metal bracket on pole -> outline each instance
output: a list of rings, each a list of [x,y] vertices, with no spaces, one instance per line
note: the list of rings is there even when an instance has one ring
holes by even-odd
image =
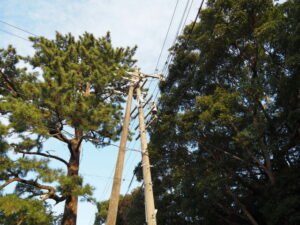
[[[134,118],[139,117],[139,124],[140,130],[139,134],[136,139],[137,141],[140,137],[142,153],[142,160],[143,176],[145,188],[144,187],[145,199],[145,210],[147,225],[156,225],[156,222],[154,200],[152,186],[151,174],[150,167],[152,167],[150,164],[148,151],[147,150],[147,143],[146,128],[149,124],[146,126],[145,122],[145,118],[143,110],[146,105],[150,102],[153,96],[152,94],[146,101],[143,93],[142,92],[142,88],[145,86],[146,80],[143,79],[148,77],[160,79],[158,80],[162,81],[164,76],[155,74],[153,75],[141,73],[137,68],[132,72],[128,72],[128,73],[134,81],[134,89],[136,90],[136,94],[135,98],[137,101],[137,105],[129,115]],[[155,114],[155,109],[152,104],[151,108],[152,114]],[[138,110],[138,114],[134,114],[136,110]],[[153,119],[149,122],[151,123]]]
[[[145,128],[147,129],[151,124],[152,123],[157,119],[157,116],[156,115],[147,123]]]
[[[135,140],[138,140],[140,137],[140,133],[136,138]]]
[[[153,96],[152,94],[147,100],[148,101],[144,102],[144,105],[143,103],[142,108],[143,108],[149,103]],[[131,114],[131,117],[133,119],[135,119],[138,115],[138,111],[136,114],[132,116]],[[132,115],[134,112],[138,107],[138,104],[131,113]],[[137,127],[136,126],[135,131],[138,127],[138,124]]]

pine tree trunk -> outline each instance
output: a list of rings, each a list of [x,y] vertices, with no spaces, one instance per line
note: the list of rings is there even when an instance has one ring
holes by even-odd
[[[77,216],[78,198],[79,197],[70,195],[66,197],[66,199],[64,213],[62,221],[62,225],[76,225]],[[68,147],[71,148],[72,152],[69,162],[69,164],[67,176],[71,177],[74,176],[78,176],[79,172],[80,149],[80,146],[77,145],[79,144],[71,144],[73,145]]]

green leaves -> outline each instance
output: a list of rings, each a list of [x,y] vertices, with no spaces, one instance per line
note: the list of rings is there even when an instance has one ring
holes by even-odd
[[[83,196],[86,198],[87,198],[92,195],[93,188],[88,184],[87,183],[84,187],[82,184],[83,182],[83,178],[79,176],[62,176],[59,178],[59,182],[58,191],[60,191],[64,196],[68,196],[70,195],[78,197],[79,196]]]
[[[14,224],[39,225],[50,225],[53,218],[51,214],[47,211],[42,201],[36,200],[26,200],[18,198],[16,195],[9,195],[5,196],[1,196],[0,201],[0,223],[4,225]]]
[[[290,208],[289,204],[294,205],[293,199],[298,199],[299,195],[284,188],[277,188],[283,184],[289,185],[289,180],[299,169],[299,121],[296,115],[299,107],[299,66],[296,62],[299,54],[299,1],[290,1],[275,5],[272,1],[258,0],[250,1],[210,0],[200,15],[200,20],[195,26],[193,33],[189,36],[190,25],[186,27],[184,34],[172,49],[174,56],[166,82],[161,85],[162,96],[160,100],[159,121],[151,130],[150,150],[153,166],[154,188],[157,197],[156,202],[158,208],[166,209],[162,214],[158,214],[158,221],[162,224],[295,224],[299,219],[298,214],[291,210],[291,221],[283,220]],[[275,201],[273,196],[280,196]],[[292,174],[287,175],[286,170]],[[272,212],[276,207],[276,213]]]

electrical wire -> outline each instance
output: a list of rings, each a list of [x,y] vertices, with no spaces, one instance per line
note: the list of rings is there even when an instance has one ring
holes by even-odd
[[[84,173],[80,173],[80,175],[92,177],[102,178],[103,179],[113,180],[116,179],[112,176],[103,176],[91,174]],[[122,182],[128,181],[128,178],[122,178]]]
[[[180,30],[183,30],[188,17],[191,10],[192,4],[193,4],[193,0],[192,1],[188,0],[185,6],[183,14],[180,21],[179,25],[177,29],[176,36],[174,40],[172,45],[174,45],[177,40]],[[176,1],[175,7],[173,11],[171,19],[166,33],[162,47],[154,70],[155,73],[157,71],[158,67],[162,54],[163,51],[171,28],[178,5],[179,0]],[[135,174],[133,174],[131,181],[127,190],[126,194],[128,193],[132,184]],[[154,79],[151,79],[151,80],[148,86],[148,90],[150,88],[151,84]],[[159,84],[157,84],[152,92],[153,95],[155,91],[158,85]],[[125,162],[125,167],[130,157],[128,157]],[[137,156],[137,155],[133,158],[132,162],[134,161]],[[157,92],[156,94],[156,98],[157,96],[159,92]],[[134,142],[134,147],[136,143],[137,142]],[[131,152],[130,155],[131,157]]]
[[[170,29],[173,23],[174,19],[174,17],[176,13],[178,6],[179,0],[177,0],[177,1],[174,8],[170,22],[164,39],[162,47],[160,51],[159,57],[158,57],[156,65],[153,73],[157,72],[158,67],[162,54],[163,51],[167,40],[169,35]],[[154,79],[151,79],[149,83],[148,88],[149,89]]]
[[[0,22],[7,25],[19,30],[31,35],[38,37],[39,36],[35,34],[22,28],[16,26],[2,20],[0,20]]]
[[[105,185],[104,189],[100,198],[100,201],[103,201],[106,193],[109,189],[111,181],[109,180],[108,180]],[[110,177],[112,177],[114,173],[116,167],[115,165],[112,169],[111,174],[110,172]]]
[[[193,22],[193,24],[188,36],[186,43],[187,46],[188,43],[190,38],[196,23],[196,22],[200,15],[204,2],[204,0],[202,0],[196,16]]]
[[[183,32],[184,28],[186,24],[187,19],[189,15],[193,4],[193,0],[192,1],[188,0],[186,4],[179,24],[177,30],[174,40],[172,44],[172,46],[174,46],[178,39],[180,33]],[[166,61],[162,70],[162,72],[164,75],[165,78],[168,75],[164,74],[167,69],[173,58],[173,55],[170,53],[169,53]],[[158,87],[158,83],[157,83],[152,92],[152,94],[153,96],[155,92]],[[155,102],[159,92],[158,90],[153,101]]]
[[[193,24],[191,29],[187,37],[187,42],[186,40],[185,46],[187,46],[190,39],[191,35],[193,31],[198,18],[199,18],[204,2],[204,0],[202,0],[196,16],[192,24]],[[166,77],[168,72],[167,69],[169,65],[172,61],[174,56],[170,54],[169,54],[164,67],[162,71],[165,72],[164,75],[164,77]],[[159,92],[157,92],[154,98],[154,101],[156,101],[158,96]],[[178,37],[178,34],[173,43],[173,47],[174,46]],[[158,86],[158,85],[154,88],[155,91]],[[191,5],[189,10],[190,12],[191,7]],[[183,28],[182,31],[183,33]],[[186,18],[187,20],[187,17]],[[186,23],[186,20],[185,21]]]
[[[181,17],[179,25],[177,29],[176,35],[172,44],[173,47],[176,42],[180,31],[181,30],[183,29],[190,12],[193,2],[193,0],[188,0],[186,3],[183,13]],[[170,28],[173,22],[174,16],[176,12],[178,1],[177,1],[174,9],[170,23],[166,34],[162,48],[160,52],[156,66],[154,71],[156,71],[159,64],[160,59],[164,48],[167,37],[169,33]],[[153,90],[151,95],[153,95],[158,87],[158,82],[157,82]],[[168,61],[168,65],[170,62],[169,63],[170,54],[169,54],[166,61],[165,65],[166,65]],[[153,80],[153,79],[152,79],[149,84],[148,88],[149,90]],[[162,72],[164,72],[165,68],[164,68]],[[155,102],[155,98],[153,101]],[[156,96],[158,95],[157,93]]]
[[[171,27],[173,22],[174,18],[177,8],[179,0],[177,0],[175,7],[173,11],[173,13],[168,27],[164,40],[159,56],[156,64],[154,72],[158,69],[159,62],[161,58],[162,54],[163,51],[168,37],[170,30]]]
[[[0,29],[1,32],[5,33],[18,38],[26,41],[30,42],[30,40],[23,37],[15,34],[2,29]]]
[[[130,182],[127,190],[125,194],[125,196],[129,193],[130,189],[134,179],[134,178],[136,174],[136,170],[133,174]]]

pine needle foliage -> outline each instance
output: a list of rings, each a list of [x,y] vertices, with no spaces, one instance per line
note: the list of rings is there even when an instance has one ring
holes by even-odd
[[[30,37],[35,53],[31,56],[19,56],[14,48],[10,46],[6,49],[0,49],[0,112],[6,123],[0,124],[0,158],[1,190],[12,183],[17,183],[15,191],[16,195],[3,196],[1,200],[0,211],[3,215],[23,218],[25,211],[29,218],[24,218],[20,224],[28,224],[30,213],[30,205],[35,204],[41,211],[41,219],[45,213],[45,209],[43,203],[34,203],[39,199],[46,201],[53,200],[57,203],[65,201],[65,209],[62,224],[76,224],[78,198],[80,195],[90,200],[92,193],[92,186],[83,184],[83,178],[79,176],[79,166],[82,141],[90,141],[97,147],[103,146],[111,141],[117,140],[121,128],[122,106],[125,96],[114,92],[117,90],[126,92],[129,84],[125,78],[135,62],[133,56],[136,48],[113,47],[110,34],[100,38],[95,38],[91,33],[85,33],[77,39],[69,33],[65,35],[56,32],[55,40],[49,40],[43,37]],[[67,149],[55,149],[54,155],[42,148],[44,142],[52,139],[64,143]],[[17,207],[15,212],[9,210],[9,199],[18,202],[25,207]],[[54,160],[61,162],[66,169],[49,167],[49,163]],[[69,152],[69,159],[61,156],[63,151]],[[39,221],[32,216],[32,220]],[[42,224],[48,224],[45,220]]]

